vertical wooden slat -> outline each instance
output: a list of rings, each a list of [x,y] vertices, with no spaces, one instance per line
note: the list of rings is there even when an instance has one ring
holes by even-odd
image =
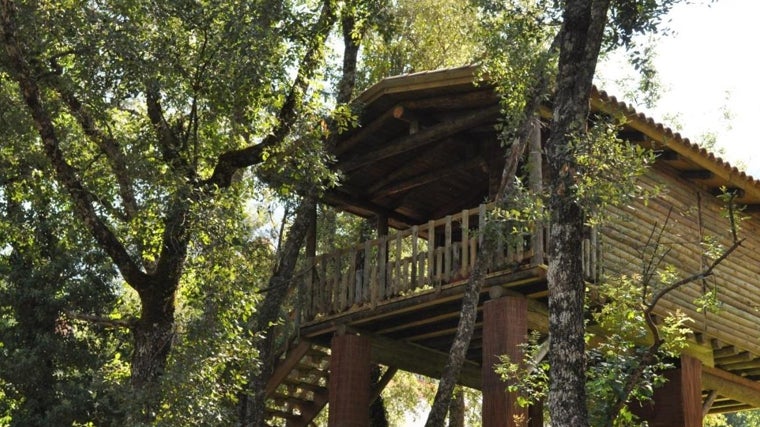
[[[482,203],[479,207],[479,223],[478,244],[482,246],[485,231],[486,213],[486,205]]]
[[[444,267],[443,278],[446,282],[450,281],[452,269],[452,250],[453,252],[452,243],[452,215],[447,215],[445,219],[445,232]]]
[[[410,277],[409,287],[416,287],[417,283],[417,277],[418,247],[418,235],[419,227],[415,225],[412,229],[411,235],[412,253],[411,272]]]
[[[590,276],[592,283],[596,283],[597,279],[597,275],[599,264],[597,257],[599,253],[598,250],[598,234],[597,227],[593,226],[591,230],[591,257],[590,264],[591,262]]]
[[[470,272],[474,269],[475,263],[477,259],[478,249],[478,240],[474,238],[470,238],[470,263],[469,270]]]
[[[348,307],[355,303],[355,299],[357,284],[360,280],[357,276],[356,271],[356,263],[357,251],[355,247],[350,249],[348,258],[349,264],[348,268],[347,301],[347,307]]]
[[[429,220],[427,228],[428,236],[428,277],[429,283],[433,283],[435,278],[435,224],[433,220]]]
[[[339,292],[340,292],[339,306],[340,306],[339,312],[343,311],[350,305],[349,290],[352,286],[352,281],[350,280],[353,263],[353,258],[347,257],[348,253],[344,251],[341,257],[342,262],[340,267],[339,274],[341,284]]]
[[[444,258],[443,253],[446,247],[439,247],[435,249],[436,261],[435,260],[436,266],[436,273],[435,275],[436,285],[440,291],[440,288],[443,276],[443,263],[444,265],[443,258]]]
[[[387,254],[388,235],[380,237],[378,256],[378,264],[379,278],[376,288],[375,286],[376,291],[373,295],[373,308],[377,302],[385,298],[386,292],[387,282],[388,252]]]
[[[395,276],[392,282],[392,295],[395,295],[399,293],[402,281],[403,281],[401,269],[402,255],[402,238],[401,233],[397,233],[396,236],[395,263]]]
[[[460,222],[461,226],[461,252],[462,250],[460,273],[461,277],[465,277],[468,275],[469,259],[469,214],[468,210],[462,210],[462,217]]]
[[[359,298],[360,303],[368,302],[370,298],[371,271],[372,267],[371,259],[372,251],[371,241],[366,241],[364,247],[364,266],[363,279],[361,284],[360,291],[357,295],[357,298]]]

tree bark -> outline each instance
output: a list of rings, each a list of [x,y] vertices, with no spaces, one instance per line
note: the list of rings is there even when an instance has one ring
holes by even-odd
[[[461,387],[457,387],[454,392],[454,395],[451,402],[449,406],[449,422],[448,427],[465,427],[465,406],[464,393]]]
[[[550,417],[554,426],[587,426],[589,421],[586,406],[585,378],[584,305],[584,288],[580,240],[583,230],[583,213],[574,193],[577,165],[571,143],[573,137],[581,137],[585,131],[589,110],[588,100],[605,26],[609,0],[571,0],[565,3],[562,28],[559,35],[560,53],[551,135],[545,148],[550,178],[550,199],[551,225],[549,235],[549,260],[547,277],[549,289],[550,380],[548,401]]]
[[[495,239],[484,238],[469,279],[466,285],[463,299],[460,318],[452,345],[449,354],[425,427],[440,427],[444,425],[446,415],[474,330],[480,292],[484,282],[485,275],[490,267],[490,261],[495,250]],[[513,192],[517,169],[533,127],[533,120],[540,104],[541,96],[546,90],[547,81],[541,77],[527,95],[528,100],[523,111],[523,120],[516,133],[516,137],[506,158],[499,191],[496,196],[496,202],[500,203],[509,199]]]
[[[258,341],[257,348],[261,364],[259,372],[253,376],[249,385],[249,393],[245,396],[241,396],[239,412],[240,425],[256,427],[265,425],[265,393],[266,383],[274,370],[276,351],[274,347],[274,325],[280,317],[280,310],[293,284],[293,274],[295,270],[299,251],[309,230],[313,217],[311,213],[315,208],[316,202],[314,196],[306,196],[296,211],[296,217],[290,229],[282,251],[282,255],[276,271],[270,279],[264,300],[261,304],[257,314],[253,330],[262,332],[263,337]]]

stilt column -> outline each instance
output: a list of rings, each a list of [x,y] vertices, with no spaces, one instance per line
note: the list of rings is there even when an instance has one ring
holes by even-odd
[[[370,368],[371,346],[368,338],[357,335],[344,334],[334,336],[331,342],[330,375],[329,382],[329,416],[328,423],[330,427],[369,427],[370,387]]]
[[[513,362],[521,362],[523,356],[520,345],[526,342],[527,336],[527,300],[522,296],[503,296],[498,298],[498,292],[491,295],[497,297],[484,303],[483,308],[484,321],[483,326],[483,349],[482,380],[483,392],[482,419],[484,427],[519,427],[527,426],[528,414],[527,408],[520,408],[516,403],[516,394],[506,392],[507,384],[501,380],[500,376],[494,372],[494,366],[499,362],[499,355],[508,355]]]
[[[680,366],[663,373],[668,380],[664,385],[655,390],[653,401],[638,407],[633,408],[633,412],[642,419],[647,421],[650,427],[701,427],[703,423],[702,416],[701,381],[702,365],[698,359],[688,356],[681,356]]]

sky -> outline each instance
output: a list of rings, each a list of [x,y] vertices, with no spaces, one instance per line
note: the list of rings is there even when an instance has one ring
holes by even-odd
[[[619,99],[633,105],[637,110],[678,131],[692,142],[700,143],[708,133],[716,135],[716,154],[760,180],[760,139],[755,131],[760,120],[760,74],[758,70],[760,55],[760,35],[757,18],[760,7],[760,0],[718,0],[712,3],[703,0],[698,4],[679,4],[669,13],[670,27],[675,33],[657,41],[655,63],[662,88],[660,100],[652,110],[621,96],[624,91],[613,83],[621,78],[620,67],[611,62],[600,65],[599,72],[601,79],[597,84]]]

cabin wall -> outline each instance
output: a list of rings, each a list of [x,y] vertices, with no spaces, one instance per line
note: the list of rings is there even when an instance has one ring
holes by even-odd
[[[704,236],[712,236],[727,248],[732,243],[730,225],[722,211],[725,205],[715,196],[699,189],[694,183],[681,179],[676,171],[660,164],[645,177],[640,180],[642,187],[650,189],[660,185],[663,190],[659,196],[647,201],[635,201],[627,206],[610,209],[614,219],[599,229],[599,250],[603,271],[608,279],[625,275],[641,274],[644,265],[651,256],[651,246],[658,237],[655,228],[666,226],[660,244],[670,252],[664,257],[662,266],[675,265],[680,279],[696,273],[710,264],[711,260],[702,260],[700,242]],[[746,239],[733,254],[714,270],[714,274],[703,281],[688,284],[673,292],[661,302],[656,312],[661,315],[679,308],[691,317],[694,330],[731,345],[760,354],[760,332],[757,327],[760,322],[760,294],[751,290],[760,289],[760,221],[757,215],[746,214],[749,218],[742,222],[738,237]],[[698,312],[693,301],[703,294],[703,287],[718,287],[717,297],[721,304],[719,313]]]

